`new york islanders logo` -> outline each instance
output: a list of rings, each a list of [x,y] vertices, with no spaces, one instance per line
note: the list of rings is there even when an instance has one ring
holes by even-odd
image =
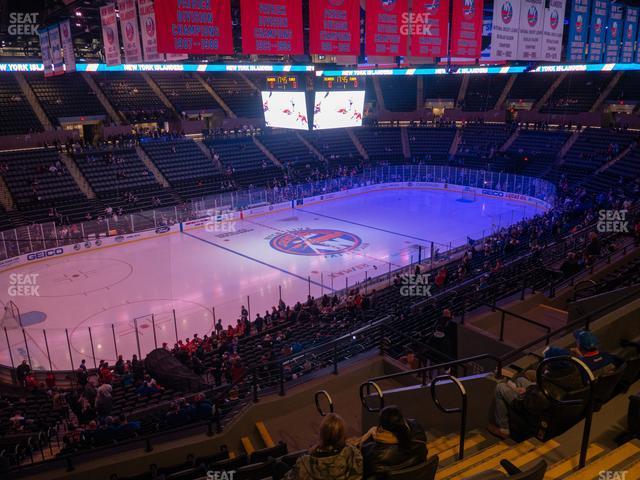
[[[513,7],[511,3],[512,2],[507,1],[502,4],[501,11],[501,17],[504,24],[508,24],[512,21],[513,17]]]
[[[134,29],[133,25],[129,22],[127,22],[125,28],[125,32],[127,40],[131,42],[134,38]]]
[[[556,30],[559,24],[559,14],[557,10],[553,9],[550,13],[549,22],[550,20],[550,25],[551,29]]]
[[[602,22],[602,18],[598,17],[596,20],[594,28],[596,34],[599,35],[602,33],[602,29],[603,25]]]
[[[464,0],[463,7],[463,16],[469,19],[473,18],[475,14],[475,0]]]
[[[155,36],[155,23],[152,17],[147,17],[145,24],[145,28],[148,36],[151,37]]]
[[[281,252],[294,255],[307,256],[320,256],[342,254],[353,250],[362,245],[362,240],[357,236],[351,233],[343,231],[330,229],[303,229],[279,234],[270,240],[270,246],[274,249]]]
[[[614,21],[611,26],[611,30],[610,34],[612,39],[617,39],[618,35],[618,23]]]
[[[628,24],[627,29],[626,35],[628,40],[632,40],[634,37],[634,31],[633,24]]]
[[[429,11],[436,12],[440,7],[440,0],[431,0],[423,4],[423,8],[425,11]]]
[[[106,30],[106,36],[108,44],[111,45],[114,43],[115,39],[115,35],[113,30],[111,27],[107,27]]]
[[[527,15],[527,20],[528,24],[530,27],[534,27],[537,25],[539,16],[538,11],[536,7],[532,5],[528,10]]]
[[[328,0],[328,3],[333,6],[341,6],[344,4],[345,0]]]
[[[397,0],[380,0],[380,3],[383,9],[387,11],[392,11],[396,6]]]
[[[576,19],[576,27],[575,25],[576,31],[577,33],[581,33],[583,31],[584,25],[583,17],[582,15],[578,15]]]

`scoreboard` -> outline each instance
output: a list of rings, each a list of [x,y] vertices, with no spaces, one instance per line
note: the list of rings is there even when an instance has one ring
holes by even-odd
[[[348,76],[325,76],[319,77],[319,83],[316,88],[323,90],[352,90],[364,88],[364,78],[356,76]]]
[[[297,76],[293,75],[271,75],[266,77],[266,85],[269,90],[297,90],[299,87],[299,82]]]

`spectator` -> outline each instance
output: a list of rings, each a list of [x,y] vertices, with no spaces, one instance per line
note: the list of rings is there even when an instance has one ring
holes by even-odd
[[[589,367],[596,377],[614,370],[622,364],[623,360],[607,352],[603,352],[599,350],[597,337],[590,331],[582,330],[574,333],[576,340],[576,348],[572,350],[574,354]]]
[[[354,446],[346,444],[344,420],[336,414],[328,414],[320,426],[320,434],[319,443],[310,450],[309,454],[303,456],[298,459],[293,469],[288,472],[285,478],[289,480],[359,480],[363,478],[363,461],[361,452]]]
[[[360,441],[364,464],[364,478],[383,478],[386,472],[409,467],[423,463],[427,458],[427,440],[425,432],[419,424],[413,419],[405,419],[399,409],[394,406],[387,406],[380,413],[379,425],[369,430]]]
[[[533,417],[540,414],[548,407],[547,400],[539,391],[533,379],[534,371],[530,370],[514,379],[499,383],[496,387],[494,401],[492,409],[492,418],[487,429],[493,434],[501,438],[510,438],[509,419],[509,409],[516,400],[521,400],[526,405],[537,410],[526,412]],[[547,387],[552,394],[558,398],[569,392],[579,389],[583,386],[582,378],[575,367],[567,362],[552,362],[544,373],[545,380],[548,382]],[[563,348],[549,346],[544,353],[544,359],[566,356],[571,356],[571,352]]]
[[[96,410],[99,416],[104,417],[108,416],[110,414],[112,407],[112,388],[110,384],[102,384],[97,390],[97,395],[95,404]]]
[[[16,370],[16,375],[18,382],[22,387],[26,387],[26,382],[27,378],[31,373],[31,368],[28,364],[26,360],[23,360]]]

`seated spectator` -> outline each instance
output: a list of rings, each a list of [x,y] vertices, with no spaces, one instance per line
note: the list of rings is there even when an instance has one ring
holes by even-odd
[[[499,383],[496,387],[494,401],[492,409],[492,419],[487,427],[488,431],[500,438],[510,438],[509,409],[516,400],[521,400],[526,405],[537,410],[528,412],[533,417],[543,412],[548,406],[547,398],[542,396],[533,380],[535,371],[529,370],[511,380]],[[568,392],[580,389],[583,385],[582,379],[577,369],[567,362],[555,362],[550,364],[544,375],[549,391],[559,399]],[[544,359],[565,356],[571,356],[571,352],[563,348],[551,346],[544,350]]]
[[[335,414],[328,414],[324,419],[320,427],[320,436],[319,443],[310,450],[309,454],[303,456],[298,459],[293,469],[289,471],[285,477],[288,480],[359,480],[363,478],[363,461],[361,453],[355,446],[347,445],[345,437],[345,427],[343,419]]]
[[[399,409],[394,406],[387,406],[380,413],[379,425],[369,430],[360,441],[361,449],[364,461],[364,478],[384,478],[385,472],[406,468],[423,463],[427,458],[427,439],[424,431],[417,421],[410,419],[405,419]]]
[[[574,333],[576,340],[576,348],[572,350],[574,354],[589,367],[596,377],[611,372],[624,363],[623,360],[607,352],[603,352],[599,350],[597,337],[591,332],[586,330],[582,330]]]
[[[146,374],[143,383],[138,387],[137,391],[138,395],[142,396],[151,395],[160,392],[160,389],[155,380],[150,375]]]

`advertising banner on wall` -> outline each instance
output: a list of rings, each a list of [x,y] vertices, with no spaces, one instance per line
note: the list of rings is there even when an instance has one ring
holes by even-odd
[[[310,0],[309,13],[310,17],[309,50],[311,54],[328,55],[360,55],[360,0]]]
[[[111,3],[100,8],[100,14],[102,27],[103,45],[105,58],[105,62],[108,66],[121,65],[120,45],[118,33],[117,20],[115,8],[115,4]]]
[[[138,18],[135,0],[118,0],[119,15],[124,51],[125,63],[141,63],[143,59],[141,49],[140,37],[138,23]]]
[[[567,44],[567,49],[566,60],[570,62],[584,62],[585,60],[588,33],[589,13],[591,0],[572,0],[569,25],[569,34]]]
[[[73,44],[73,38],[72,40],[70,21],[66,20],[60,23],[60,33],[63,50],[63,55],[65,66],[65,72],[68,73],[74,72],[76,69],[76,65],[75,54]]]
[[[451,0],[453,3],[451,29],[451,57],[476,59],[480,58],[482,47],[483,11],[483,0]]]
[[[566,5],[566,0],[549,0],[549,8],[546,9],[545,13],[544,28],[540,58],[541,61],[557,62],[561,62],[563,40],[564,24]]]
[[[522,0],[496,0],[494,4],[492,29],[491,40],[491,59],[508,61],[517,59],[518,53],[519,28]]]
[[[233,43],[230,0],[203,1],[157,0],[154,5],[157,22],[156,32],[157,36],[157,49],[159,53],[190,54],[234,54]]]
[[[519,33],[517,58],[521,60],[539,60],[542,53],[542,44],[544,32],[544,26],[545,4],[544,0],[522,0],[520,13],[519,26]]]
[[[366,0],[365,51],[366,55],[377,56],[402,56],[407,54],[407,41],[408,37],[407,32],[403,32],[403,18],[405,18],[408,12],[408,0],[398,0],[394,1],[384,0]]]
[[[162,55],[158,53],[157,48],[156,20],[153,0],[137,0],[142,42],[143,58],[145,62],[157,62],[162,60]]]
[[[609,4],[609,0],[594,0],[593,2],[589,32],[589,44],[587,58],[587,62],[601,63],[603,59],[608,18]]]
[[[613,3],[610,5],[610,9],[605,46],[605,63],[614,63],[619,61],[620,53],[620,46],[623,30],[623,20],[624,6],[619,3]]]
[[[447,56],[448,43],[449,15],[450,4],[449,0],[413,0],[412,12],[404,16],[403,27],[410,35],[410,52],[412,56],[433,58]]]
[[[302,5],[301,0],[241,0],[242,49],[244,54],[299,55],[304,53],[303,34]]]

